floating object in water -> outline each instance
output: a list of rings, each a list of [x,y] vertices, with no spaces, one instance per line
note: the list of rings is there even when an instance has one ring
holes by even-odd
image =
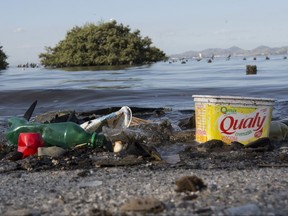
[[[257,74],[257,66],[255,65],[246,65],[246,75],[252,75]]]

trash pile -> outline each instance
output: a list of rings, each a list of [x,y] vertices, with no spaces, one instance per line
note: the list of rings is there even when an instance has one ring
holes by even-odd
[[[98,164],[112,165],[133,164],[143,160],[133,158],[129,159],[128,155],[138,157],[161,161],[162,158],[155,146],[169,140],[173,129],[171,124],[167,119],[161,122],[147,120],[132,115],[132,111],[130,107],[124,106],[119,109],[115,108],[110,109],[93,111],[84,113],[77,113],[74,111],[67,111],[46,113],[32,118],[32,115],[37,104],[36,100],[22,117],[12,117],[8,119],[8,125],[4,135],[10,149],[15,149],[12,154],[4,155],[3,159],[7,159],[13,161],[17,161],[28,158],[30,162],[34,160],[38,164],[47,157],[56,158],[65,157],[65,155],[74,154],[74,163],[79,158],[87,157],[87,150],[91,154],[98,152],[106,153],[109,159],[105,160],[102,159]],[[153,112],[155,116],[160,116],[164,109],[132,108],[137,112],[141,112],[143,116],[149,112]],[[180,136],[175,132],[173,136],[174,142]],[[169,159],[175,162],[175,157]]]
[[[22,153],[22,158],[37,154],[39,156],[47,155],[50,156],[55,156],[55,152],[62,153],[67,149],[71,149],[86,146],[90,148],[102,148],[108,151],[120,152],[126,143],[131,140],[126,130],[131,124],[138,125],[142,123],[146,123],[149,122],[132,116],[131,108],[124,106],[119,110],[100,117],[88,120],[80,124],[81,120],[76,117],[75,112],[70,113],[67,119],[59,119],[57,114],[50,122],[37,121],[37,117],[33,121],[29,121],[38,101],[35,101],[26,112],[23,117],[13,117],[8,120],[8,128],[5,133],[5,136],[10,146],[18,146],[18,152]],[[143,146],[138,144],[138,148],[142,147],[146,150]]]
[[[71,178],[74,182],[78,182],[82,192],[84,187],[97,187],[102,184],[102,180],[84,181],[78,179],[85,177],[93,177],[94,171],[98,172],[102,167],[126,167],[122,169],[112,169],[111,176],[119,176],[115,174],[121,173],[122,178],[128,179],[126,172],[130,175],[134,182],[144,182],[142,190],[155,187],[157,180],[162,188],[164,183],[158,179],[154,179],[152,183],[142,180],[143,176],[150,181],[150,175],[159,174],[163,175],[165,180],[165,190],[171,188],[171,179],[176,178],[174,183],[176,196],[178,204],[173,207],[167,205],[166,199],[157,199],[153,197],[136,197],[129,199],[124,202],[122,196],[119,208],[121,214],[131,213],[140,214],[156,214],[175,209],[189,209],[196,214],[212,214],[215,210],[206,203],[207,194],[212,194],[219,201],[219,197],[226,203],[228,190],[230,195],[235,191],[233,183],[229,181],[228,187],[219,187],[204,175],[204,179],[194,175],[177,176],[176,171],[179,167],[181,175],[183,170],[199,173],[217,173],[226,170],[230,171],[241,170],[240,179],[236,179],[241,185],[235,186],[237,190],[242,187],[242,170],[266,167],[288,167],[288,119],[270,121],[270,131],[269,135],[244,144],[237,141],[228,144],[219,139],[212,139],[201,143],[196,141],[196,116],[194,110],[185,110],[174,112],[168,109],[160,108],[115,107],[87,112],[64,111],[50,112],[31,117],[38,101],[35,101],[23,116],[10,118],[3,134],[0,133],[0,173],[8,173],[7,177],[22,176],[10,171],[27,170],[26,171],[32,172],[52,170],[77,170],[77,174]],[[248,202],[238,206],[228,206],[225,213],[239,215],[260,215],[262,205]],[[109,211],[93,207],[90,214],[99,214],[112,215]],[[279,180],[271,182],[269,177],[269,185],[277,184]],[[132,183],[130,189],[134,190],[136,186]],[[117,191],[111,190],[111,194],[115,195]],[[51,192],[54,200],[56,192]],[[99,200],[103,201],[103,197],[99,195]],[[103,191],[110,191],[103,186]],[[255,191],[259,188],[256,182]],[[11,215],[19,214],[12,211]],[[103,169],[104,174],[109,169]],[[224,177],[218,177],[219,182]],[[66,200],[72,200],[67,195]],[[233,200],[239,202],[238,197]],[[112,195],[106,195],[111,199]],[[69,171],[64,174],[69,175]],[[121,190],[125,190],[126,185]]]
[[[25,169],[30,170],[52,168],[69,169],[73,167],[83,168],[93,166],[117,166],[134,165],[149,161],[164,163],[175,166],[175,165],[202,168],[213,167],[205,157],[215,157],[214,167],[228,166],[219,159],[219,155],[224,154],[228,162],[235,162],[234,166],[238,166],[237,161],[243,162],[245,158],[254,158],[246,152],[263,152],[272,151],[275,147],[281,150],[273,159],[264,162],[274,162],[277,157],[277,163],[286,162],[288,151],[285,151],[288,137],[288,127],[286,121],[272,121],[270,125],[270,132],[269,137],[263,137],[247,144],[234,141],[228,145],[221,140],[214,139],[201,143],[195,141],[195,115],[194,111],[189,112],[184,119],[177,119],[177,123],[165,118],[168,109],[158,108],[131,108],[127,106],[111,108],[87,112],[77,113],[73,111],[50,112],[31,118],[38,101],[35,101],[22,117],[13,117],[9,119],[7,129],[4,134],[11,152],[0,151],[2,160],[18,161],[15,169]],[[236,151],[238,153],[226,155],[232,151]],[[263,165],[262,160],[257,163]],[[2,150],[4,145],[0,143]],[[136,117],[135,113],[141,114]],[[203,159],[201,164],[199,158]],[[250,161],[252,166],[254,162]]]

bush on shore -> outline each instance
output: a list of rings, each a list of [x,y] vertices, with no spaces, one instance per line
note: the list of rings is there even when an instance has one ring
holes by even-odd
[[[54,48],[50,47],[46,47],[46,53],[41,53],[39,57],[42,65],[50,67],[60,67],[83,66],[115,65],[135,65],[151,63],[167,59],[165,53],[152,45],[152,40],[148,37],[142,38],[139,30],[132,32],[129,26],[124,26],[123,24],[119,24],[115,21],[103,22],[98,25],[88,23],[81,27],[76,26],[67,32],[65,39],[60,41]]]
[[[8,66],[9,65],[6,60],[7,60],[8,57],[7,56],[2,49],[2,46],[0,46],[0,70],[6,69]]]

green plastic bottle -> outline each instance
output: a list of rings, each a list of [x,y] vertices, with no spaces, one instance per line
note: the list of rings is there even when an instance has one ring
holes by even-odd
[[[25,132],[36,132],[41,134],[44,141],[45,146],[56,146],[64,148],[71,148],[77,145],[82,144],[87,144],[93,147],[102,147],[108,142],[103,134],[91,133],[87,132],[77,124],[72,122],[51,123],[47,124],[33,123],[29,122],[23,118],[13,117],[8,120],[9,129],[5,133],[5,135],[10,144],[14,145],[18,145],[18,138],[20,133]]]

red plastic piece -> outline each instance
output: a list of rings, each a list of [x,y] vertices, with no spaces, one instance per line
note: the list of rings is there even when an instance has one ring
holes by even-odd
[[[30,155],[36,154],[37,152],[38,147],[42,147],[44,146],[44,142],[40,133],[30,132],[26,132],[28,133],[20,133],[18,139],[18,152],[22,152],[23,153],[23,157],[21,158],[24,158]]]

